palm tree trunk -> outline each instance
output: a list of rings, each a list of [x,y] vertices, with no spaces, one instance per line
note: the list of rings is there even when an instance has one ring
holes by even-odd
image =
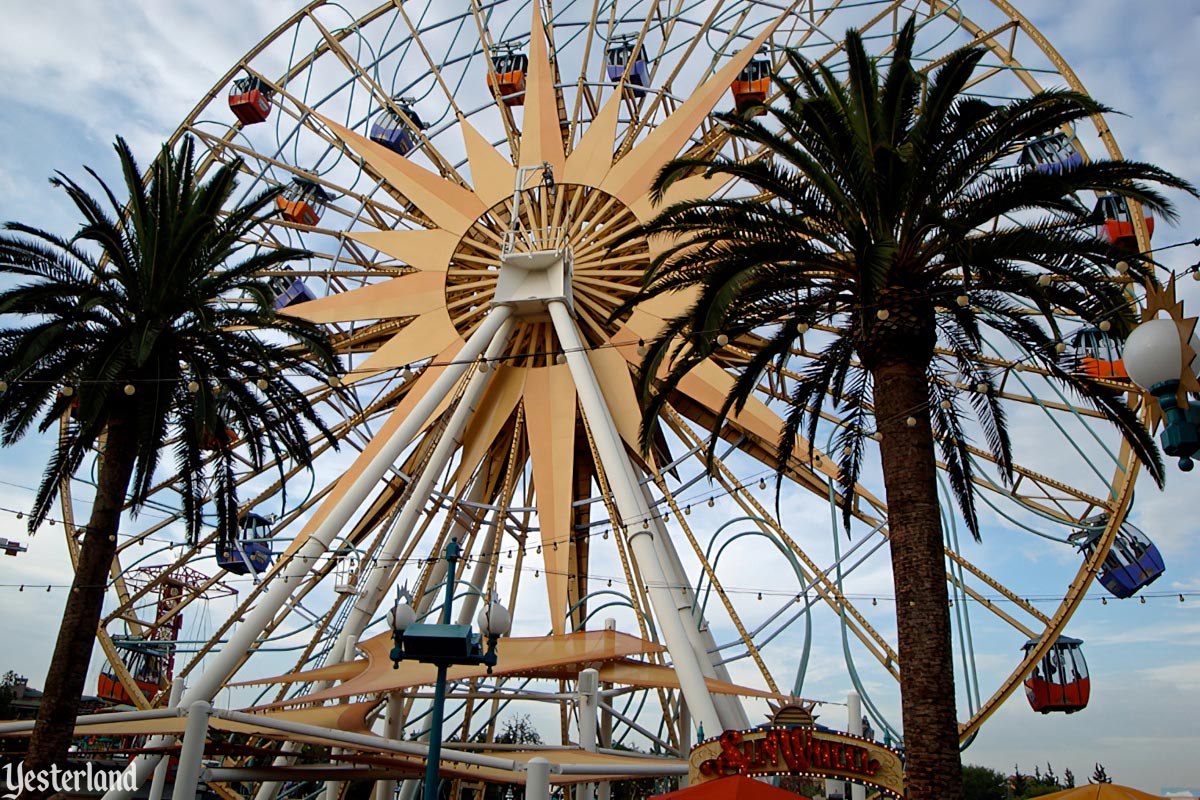
[[[960,800],[963,796],[952,652],[951,629],[933,435],[930,424],[926,372],[923,364],[891,359],[873,368],[875,411],[881,436],[880,449],[888,512],[890,546],[895,592],[908,800]]]
[[[54,764],[64,764],[71,741],[104,601],[112,562],[116,549],[116,536],[138,448],[132,419],[114,416],[109,422],[107,440],[98,466],[97,485],[92,512],[83,537],[73,583],[67,602],[52,660],[50,664],[25,766],[27,771],[48,769]]]

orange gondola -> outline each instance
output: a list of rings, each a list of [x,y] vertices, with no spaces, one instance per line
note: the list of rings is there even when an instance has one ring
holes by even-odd
[[[1099,223],[1097,237],[1105,239],[1115,246],[1135,252],[1139,250],[1129,205],[1127,198],[1113,194],[1105,194],[1100,197],[1094,210],[1094,214]],[[1152,237],[1154,230],[1154,218],[1147,212],[1144,216],[1148,235]]]
[[[770,89],[771,76],[771,64],[767,58],[755,57],[743,68],[738,77],[731,83],[731,89],[734,96],[736,110],[741,112],[751,107],[765,103]],[[766,113],[766,109],[761,107],[752,112],[752,116],[760,116]]]
[[[528,67],[528,57],[523,53],[510,50],[495,54],[492,59],[493,71],[487,76],[488,88],[499,96],[506,106],[520,106],[524,104],[526,84],[526,74]]]
[[[296,177],[291,183],[276,199],[276,204],[285,219],[294,223],[314,227],[319,221],[325,206],[331,198],[323,188],[313,180]]]
[[[1092,326],[1083,327],[1073,335],[1064,366],[1073,372],[1097,379],[1127,379],[1128,375],[1123,360],[1123,342],[1111,333]]]

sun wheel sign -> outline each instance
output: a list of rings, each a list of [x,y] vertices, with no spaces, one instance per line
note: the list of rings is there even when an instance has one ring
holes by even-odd
[[[744,731],[729,730],[714,738],[699,743],[692,751],[689,761],[689,785],[734,775],[761,776],[788,775],[848,780],[877,788],[892,797],[904,797],[904,774],[901,758],[896,751],[866,739],[852,735],[799,726],[795,727],[767,727]]]

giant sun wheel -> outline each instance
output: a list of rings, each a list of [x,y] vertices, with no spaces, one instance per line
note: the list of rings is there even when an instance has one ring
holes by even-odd
[[[177,490],[165,474],[147,510],[124,528],[101,637],[112,675],[138,707],[164,704],[166,677],[139,676],[132,654],[170,650],[175,676],[209,697],[227,685],[291,673],[245,703],[310,702],[362,642],[386,630],[380,616],[397,584],[414,588],[422,613],[432,608],[445,564],[435,558],[453,536],[465,547],[458,604],[466,621],[481,598],[497,593],[513,611],[521,635],[556,638],[606,625],[664,645],[645,657],[673,668],[677,682],[622,695],[615,724],[669,749],[681,747],[700,720],[708,731],[745,726],[764,702],[709,691],[715,678],[780,696],[836,699],[856,688],[875,727],[899,738],[896,677],[908,667],[896,654],[881,480],[869,471],[856,491],[850,535],[830,516],[835,459],[826,452],[840,421],[830,417],[811,457],[799,446],[777,503],[772,479],[780,397],[807,354],[764,376],[761,397],[723,430],[711,474],[702,461],[721,397],[754,337],[734,338],[691,375],[661,417],[647,458],[637,448],[639,412],[632,381],[642,350],[680,301],[666,299],[614,318],[613,311],[635,290],[657,243],[635,233],[654,212],[649,181],[670,157],[723,150],[744,159],[770,157],[732,143],[711,113],[732,107],[731,85],[746,90],[790,47],[839,70],[844,30],[856,26],[885,58],[904,19],[917,15],[919,56],[931,70],[949,50],[974,41],[991,49],[970,91],[989,99],[1016,97],[1045,86],[1083,87],[1045,38],[1004,0],[872,2],[473,2],[465,3],[311,3],[273,31],[212,88],[176,133],[197,137],[205,166],[243,158],[242,191],[289,186],[287,205],[253,247],[302,246],[317,254],[276,277],[289,312],[328,325],[347,369],[348,396],[314,385],[310,397],[335,431],[340,448],[319,441],[313,474],[284,463],[240,476],[245,509],[270,532],[271,567],[221,573],[209,538],[189,545],[179,533]],[[1017,443],[1016,487],[1004,488],[983,450],[975,451],[987,520],[983,544],[959,536],[952,503],[946,503],[946,572],[953,600],[962,735],[968,741],[1059,636],[1090,585],[1129,507],[1137,464],[1112,432],[999,342],[986,366],[1008,403]],[[537,681],[499,677],[461,692],[454,718],[460,738],[494,734],[499,706],[537,695]],[[1061,131],[1076,150],[1120,154],[1102,119],[1093,128]],[[208,582],[177,578],[189,566],[240,590],[201,613]],[[680,182],[669,199],[739,192],[698,175]],[[1100,530],[1098,545],[1085,558],[1066,542],[1072,530]],[[421,732],[423,700],[414,701],[407,731]],[[160,631],[181,615],[194,622],[167,638]],[[64,501],[69,523],[82,491]],[[1142,218],[1134,215],[1143,251],[1148,243]],[[242,123],[231,113],[230,94],[242,104]]]

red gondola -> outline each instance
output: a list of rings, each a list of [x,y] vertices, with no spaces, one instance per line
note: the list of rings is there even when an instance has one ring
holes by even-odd
[[[270,113],[273,90],[256,76],[247,76],[234,81],[229,94],[228,101],[231,109],[243,125],[255,124],[266,120]]]
[[[770,89],[770,81],[771,65],[768,59],[760,57],[755,57],[746,65],[730,86],[735,99],[735,106],[737,111],[741,112],[752,106],[765,102]],[[753,112],[752,116],[763,116],[766,112],[765,108],[760,107]]]
[[[1082,641],[1061,635],[1034,668],[1031,674],[1024,682],[1027,698],[1033,710],[1042,713],[1058,712],[1073,713],[1086,707],[1090,696],[1090,680],[1081,649]],[[1031,639],[1022,648],[1027,652],[1039,644],[1040,639]]]
[[[524,104],[526,84],[526,74],[528,67],[528,57],[524,54],[510,49],[495,54],[492,59],[493,71],[487,76],[488,88],[499,96],[506,106],[519,106]]]
[[[332,197],[315,181],[296,177],[283,193],[276,197],[276,204],[285,219],[296,224],[315,226],[319,221],[324,208]]]
[[[1138,250],[1135,232],[1127,198],[1113,194],[1105,194],[1100,197],[1093,213],[1099,222],[1097,236],[1107,239],[1112,245],[1132,251]],[[1152,237],[1154,230],[1154,218],[1146,212],[1145,219],[1148,234]]]

